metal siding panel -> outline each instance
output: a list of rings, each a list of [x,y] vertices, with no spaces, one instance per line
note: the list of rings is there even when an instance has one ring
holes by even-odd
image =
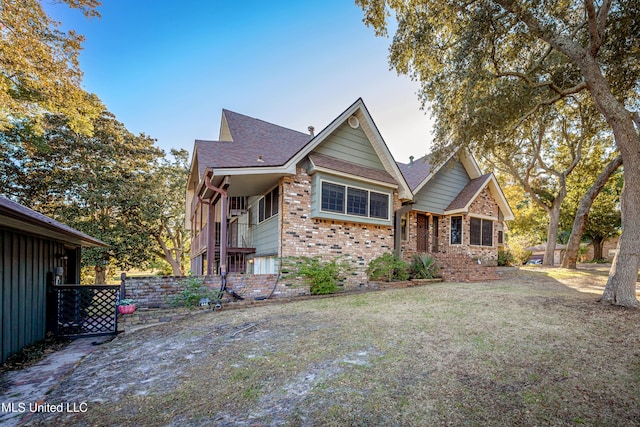
[[[34,238],[30,237],[26,237],[25,240],[25,249],[24,247],[25,256],[23,260],[24,267],[21,279],[24,286],[24,291],[23,307],[25,319],[25,325],[23,337],[25,343],[31,343],[34,335],[34,312],[33,308],[35,304],[33,300],[34,293],[33,289],[35,285],[34,281],[33,272],[34,251],[33,242]]]
[[[11,321],[10,344],[11,349],[19,349],[19,332],[21,328],[21,321],[20,314],[18,310],[19,300],[19,262],[20,240],[19,236],[15,235],[12,238],[12,255],[10,260],[11,264],[11,296],[10,309]]]
[[[1,311],[0,316],[0,362],[3,362],[9,354],[8,347],[6,340],[9,336],[8,331],[9,326],[8,315],[8,308],[6,304],[9,300],[9,292],[8,285],[9,281],[6,277],[8,270],[8,258],[9,254],[6,246],[9,239],[8,231],[0,230],[0,307]]]

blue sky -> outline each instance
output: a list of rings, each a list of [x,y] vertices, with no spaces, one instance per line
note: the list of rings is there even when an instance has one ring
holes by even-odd
[[[47,4],[45,9],[67,29],[74,29],[86,38],[80,58],[84,88],[98,95],[112,112],[134,133],[143,132],[157,139],[161,149],[184,148],[192,151],[194,139],[217,139],[222,107],[234,111],[303,132],[312,124],[318,132],[358,98],[362,97],[388,146],[398,161],[407,162],[409,155],[420,156],[428,152],[432,138],[429,114],[421,110],[418,95],[419,84],[389,69],[387,56],[390,39],[375,37],[373,30],[363,24],[361,10],[350,0],[270,1],[199,1],[103,0],[100,19],[87,20],[80,12],[71,10],[65,4]]]

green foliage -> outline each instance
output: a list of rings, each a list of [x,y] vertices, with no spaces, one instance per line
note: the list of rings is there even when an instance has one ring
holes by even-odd
[[[91,137],[72,132],[65,117],[46,115],[47,130],[40,136],[35,135],[29,126],[17,125],[0,135],[0,177],[4,179],[4,192],[24,204],[105,242],[109,247],[83,249],[83,264],[96,266],[100,269],[112,266],[127,270],[133,267],[144,267],[153,256],[155,220],[166,213],[156,198],[161,191],[154,180],[155,167],[164,152],[154,146],[154,140],[144,134],[133,135],[103,107],[102,114],[92,122],[94,131]]]
[[[148,212],[146,223],[155,243],[154,254],[165,261],[170,266],[164,275],[182,276],[188,261],[187,256],[189,252],[190,232],[185,227],[184,190],[187,182],[189,170],[189,154],[185,149],[180,150],[172,149],[169,156],[163,157],[152,171],[152,179],[155,189],[147,195],[148,199],[153,201],[153,209]]]
[[[497,262],[498,266],[511,266],[517,263],[514,256],[508,248],[506,249],[499,249],[498,252],[498,257]]]
[[[413,258],[411,263],[409,267],[411,277],[418,279],[430,279],[438,277],[438,272],[441,267],[433,256],[426,254],[416,254]]]
[[[375,281],[386,281],[386,282],[407,280],[409,277],[409,268],[408,264],[391,253],[387,253],[371,261],[366,270],[366,273],[369,279]]]
[[[284,277],[301,276],[306,280],[310,287],[310,293],[313,295],[331,294],[337,292],[339,284],[350,271],[350,264],[346,261],[340,261],[338,257],[328,261],[323,260],[321,257],[291,257],[283,260],[283,269]]]
[[[174,307],[196,307],[200,306],[200,301],[203,299],[208,299],[211,301],[215,300],[217,292],[209,289],[203,284],[204,280],[202,277],[196,277],[190,276],[183,279],[180,283],[183,287],[183,289],[179,293],[172,297],[168,298],[169,303]]]
[[[532,246],[532,241],[530,237],[524,236],[511,236],[507,243],[507,249],[511,255],[513,259],[513,263],[516,265],[521,265],[525,263],[530,257],[533,252],[526,250],[526,248]]]
[[[25,120],[31,123],[35,134],[42,134],[46,126],[42,119],[47,114],[59,114],[67,117],[70,129],[88,136],[92,131],[91,119],[99,115],[100,111],[91,100],[92,96],[84,91],[81,86],[82,73],[79,67],[78,59],[84,37],[72,31],[65,32],[60,29],[60,24],[48,16],[38,0],[2,0],[0,7],[0,106],[0,131],[10,128],[14,124]],[[100,16],[95,8],[100,4],[98,0],[61,0],[70,7],[80,9],[86,17]]]

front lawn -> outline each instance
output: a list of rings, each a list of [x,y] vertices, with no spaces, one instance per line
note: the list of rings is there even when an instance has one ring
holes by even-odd
[[[47,399],[47,403],[87,402],[87,412],[68,414],[37,414],[36,421],[73,425],[335,425],[400,425],[404,426],[447,425],[640,425],[640,312],[597,304],[597,295],[577,291],[581,286],[587,289],[607,279],[598,273],[554,274],[547,269],[522,269],[511,272],[501,281],[482,283],[442,283],[423,286],[209,313],[119,337],[88,357]]]

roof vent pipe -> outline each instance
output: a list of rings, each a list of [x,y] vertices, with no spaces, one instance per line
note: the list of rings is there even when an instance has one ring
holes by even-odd
[[[408,164],[413,165],[414,161],[414,156],[409,156],[410,163]]]
[[[310,136],[312,136],[313,138],[315,129],[313,126],[309,126],[308,129],[308,130],[310,134]]]

